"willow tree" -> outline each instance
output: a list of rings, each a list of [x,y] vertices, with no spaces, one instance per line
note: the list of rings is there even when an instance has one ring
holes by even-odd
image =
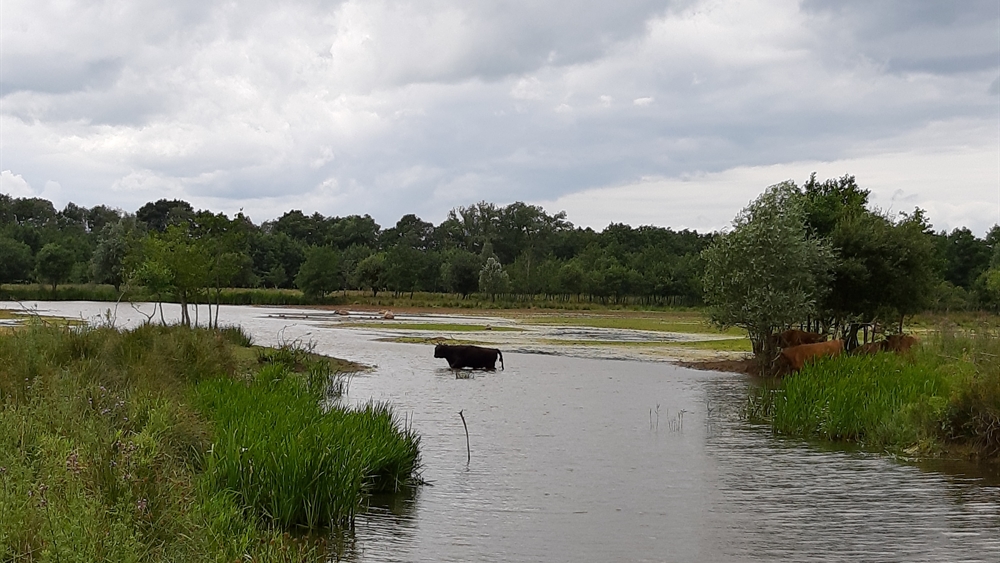
[[[737,326],[747,331],[755,354],[762,362],[771,359],[775,353],[769,337],[776,331],[815,314],[818,301],[826,290],[830,271],[837,259],[825,240],[808,237],[803,195],[793,182],[788,181],[770,187],[740,212],[732,222],[732,230],[720,236],[702,253],[705,263],[704,284],[705,300],[709,307],[712,323],[722,328]]]

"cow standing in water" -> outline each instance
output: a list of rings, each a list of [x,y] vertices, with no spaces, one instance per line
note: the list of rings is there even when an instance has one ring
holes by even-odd
[[[455,369],[467,367],[495,371],[495,365],[498,358],[500,362],[502,371],[504,368],[502,354],[499,349],[482,347],[471,345],[455,345],[437,344],[434,353],[434,358],[445,358],[451,368]]]

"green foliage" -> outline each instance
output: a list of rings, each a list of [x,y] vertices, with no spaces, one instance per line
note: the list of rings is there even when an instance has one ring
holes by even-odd
[[[51,284],[54,293],[58,284],[69,278],[74,262],[73,255],[67,249],[56,243],[50,243],[43,246],[36,257],[36,277],[41,281]]]
[[[155,202],[150,202],[145,204],[136,211],[136,220],[145,225],[146,229],[161,233],[165,232],[168,227],[188,226],[194,217],[194,210],[188,202],[181,200],[171,200],[161,199]]]
[[[367,288],[372,291],[372,296],[376,297],[379,291],[386,287],[387,271],[387,262],[385,253],[379,252],[370,255],[359,261],[355,267],[354,272],[354,278],[359,287],[363,289]]]
[[[702,255],[705,262],[704,287],[713,322],[721,327],[737,326],[747,330],[755,353],[772,357],[772,351],[767,350],[768,336],[774,331],[815,313],[817,300],[822,297],[829,271],[836,263],[833,252],[824,242],[806,237],[805,213],[801,194],[791,181],[771,187],[736,216],[732,231],[719,237]]]
[[[306,254],[306,258],[295,279],[296,286],[308,297],[321,297],[327,293],[343,288],[340,258],[339,254],[332,248],[327,246],[311,247]]]
[[[830,295],[823,301],[823,309],[836,318],[842,319],[854,316],[866,319],[898,320],[900,316],[913,314],[920,311],[929,304],[939,279],[935,270],[935,251],[924,215],[919,211],[896,222],[875,213],[867,212],[847,216],[837,223],[830,236],[831,243],[842,259],[835,269]]]
[[[0,235],[0,283],[11,283],[29,280],[34,266],[34,259],[29,246],[21,242]]]
[[[113,285],[117,290],[126,280],[127,275],[126,262],[129,253],[134,251],[135,246],[139,243],[139,235],[133,221],[124,219],[105,225],[101,232],[99,241],[94,251],[91,261],[92,279],[98,283],[107,283]]]
[[[869,356],[845,356],[819,361],[780,381],[776,388],[762,387],[751,392],[746,413],[751,418],[771,423],[775,431],[784,434],[833,440],[856,441],[873,448],[933,453],[951,444],[968,447],[983,458],[1000,455],[1000,345],[995,330],[980,328],[972,332],[958,333],[948,329],[940,330],[913,354],[902,356],[886,353]]]
[[[372,403],[358,410],[335,406],[327,411],[322,408],[319,396],[281,362],[268,363],[249,384],[226,379],[207,380],[197,388],[204,409],[212,413],[217,427],[216,440],[206,462],[208,472],[216,486],[236,493],[239,502],[260,516],[285,528],[300,526],[311,528],[324,527],[332,523],[349,524],[360,507],[365,492],[395,491],[412,481],[417,465],[419,441],[411,431],[399,429],[388,405]]]
[[[477,290],[481,265],[479,256],[464,250],[455,249],[449,252],[442,266],[442,277],[447,288],[452,292],[460,294],[465,297]]]
[[[485,264],[480,271],[479,278],[479,288],[480,292],[490,295],[491,300],[495,300],[496,296],[506,292],[510,286],[510,282],[508,274],[504,271],[502,265],[492,256],[487,259]]]

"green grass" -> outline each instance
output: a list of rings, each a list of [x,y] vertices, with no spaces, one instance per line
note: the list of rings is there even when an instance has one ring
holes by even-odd
[[[234,492],[243,506],[247,506],[257,515],[286,528],[303,527],[314,529],[333,523],[349,525],[360,508],[365,494],[371,492],[397,491],[403,486],[411,484],[417,464],[419,440],[410,430],[399,428],[390,408],[384,404],[372,403],[358,410],[336,407],[324,411],[315,392],[292,375],[286,366],[271,364],[262,369],[249,383],[217,378],[198,385],[198,397],[216,422],[216,438],[206,463],[207,473],[218,488]]]
[[[297,541],[282,532],[299,519],[283,519],[277,510],[260,510],[242,490],[225,485],[215,470],[227,461],[227,438],[222,432],[234,418],[206,406],[207,389],[215,389],[214,400],[231,404],[246,393],[254,392],[254,413],[280,412],[285,420],[281,436],[288,438],[293,421],[302,421],[319,411],[319,393],[328,394],[334,386],[318,383],[332,375],[331,369],[307,360],[299,372],[278,357],[262,360],[241,329],[217,331],[148,325],[124,332],[106,328],[62,327],[33,324],[0,335],[0,561],[320,561],[328,554],[321,535]],[[339,409],[332,415],[351,421],[350,443],[364,471],[360,489],[336,502],[357,507],[359,494],[410,478],[404,463],[377,450],[386,435],[406,435],[415,446],[415,437],[395,421],[386,407],[374,405],[359,410]],[[302,492],[279,488],[271,497],[292,506],[301,498]],[[295,467],[279,467],[272,478],[290,484],[300,478]],[[325,434],[303,430],[303,436],[312,432],[315,448],[331,448]],[[262,445],[265,457],[282,446],[273,440]],[[315,452],[299,444],[296,455],[313,456]],[[300,398],[293,408],[283,402],[292,395]],[[230,387],[232,396],[220,391]]]
[[[1000,344],[995,331],[987,327],[974,332],[941,331],[934,334],[911,355],[882,354],[864,357],[842,356],[808,365],[799,373],[786,377],[773,387],[763,386],[752,392],[748,400],[747,412],[748,418],[769,422],[777,433],[836,441],[858,442],[868,447],[899,452],[939,455],[949,452],[962,451],[980,458],[994,458],[1000,454]]]

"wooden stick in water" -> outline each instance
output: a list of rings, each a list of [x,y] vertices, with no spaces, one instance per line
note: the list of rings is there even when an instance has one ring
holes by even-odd
[[[467,442],[467,466],[471,461],[471,450],[469,440],[469,435],[467,426],[465,418],[463,413],[464,409],[459,411],[460,416],[462,420],[465,431]]]

